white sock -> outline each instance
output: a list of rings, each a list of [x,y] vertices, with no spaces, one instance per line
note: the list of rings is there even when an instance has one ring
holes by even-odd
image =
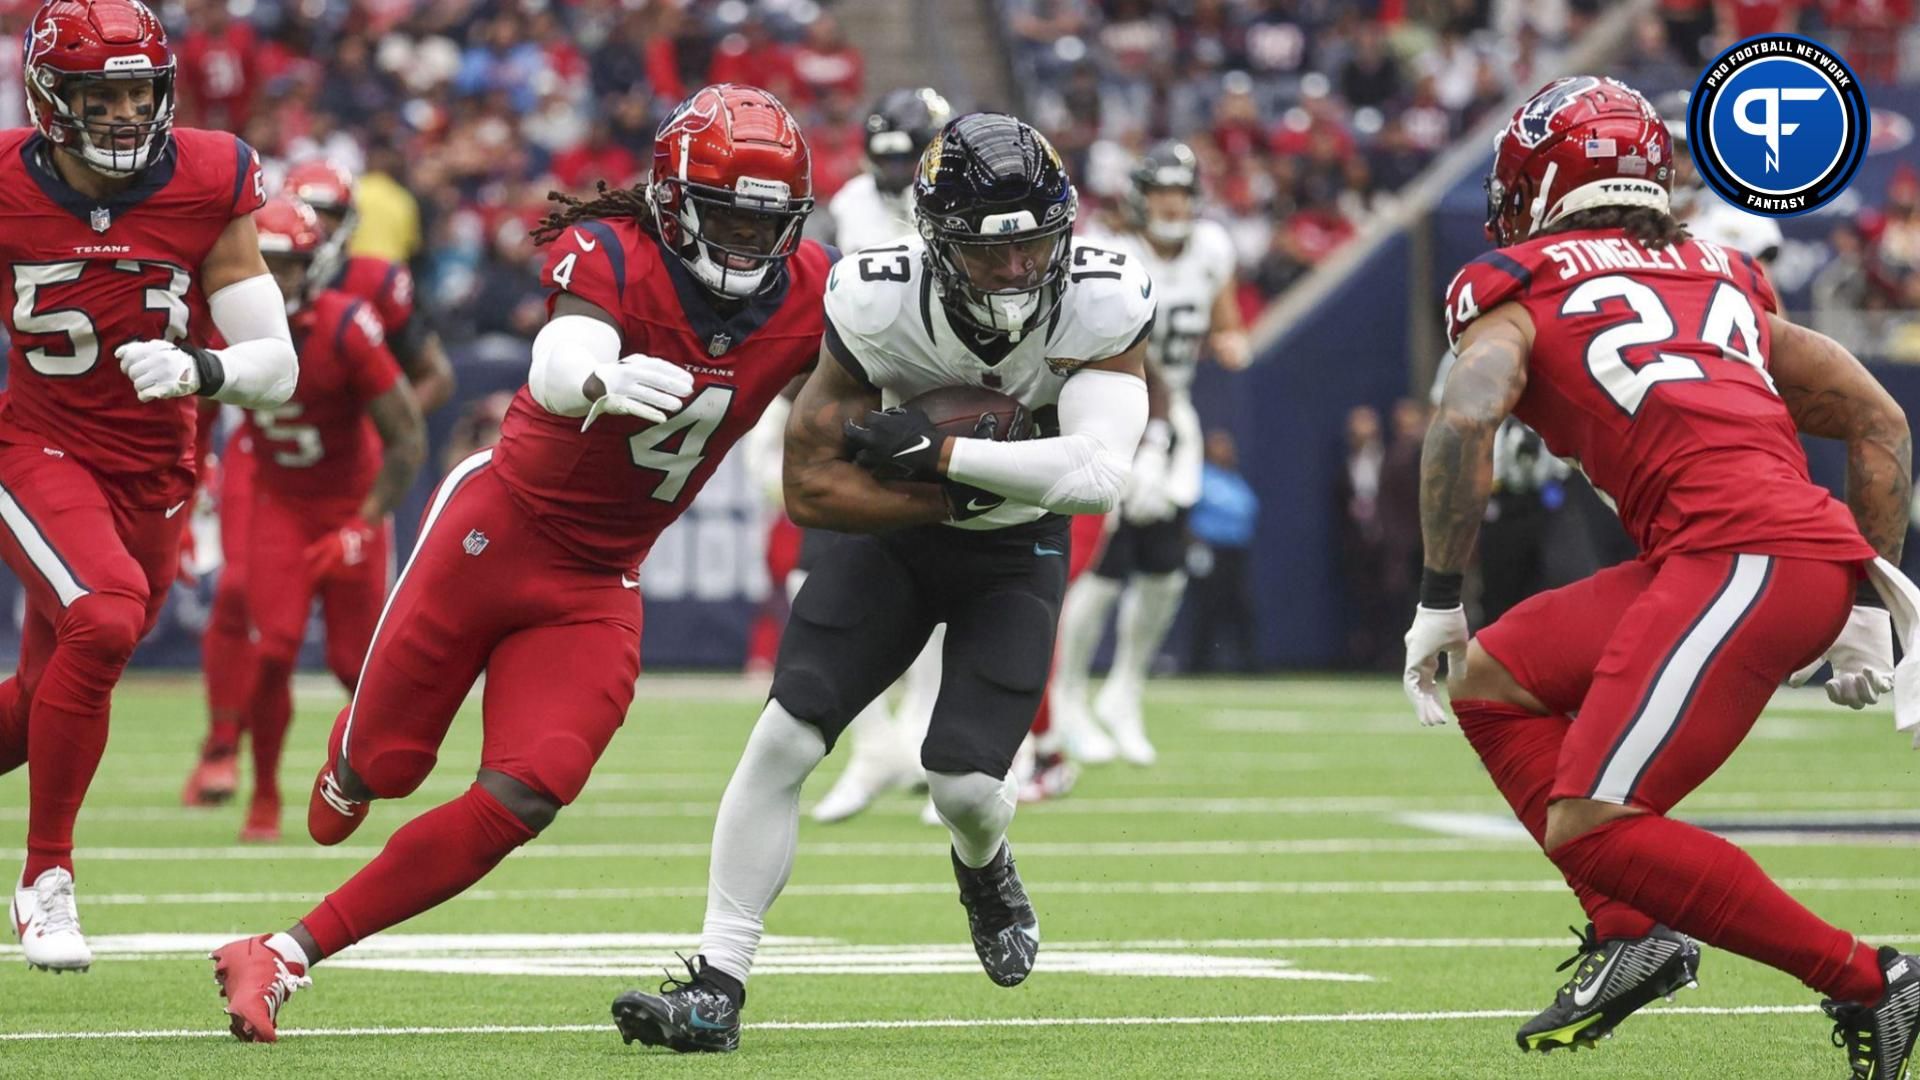
[[[1017,790],[1011,778],[996,778],[984,773],[948,774],[929,772],[928,777],[934,807],[951,834],[954,851],[964,865],[976,869],[989,865],[1003,844],[1017,803]]]
[[[1129,582],[1121,599],[1114,659],[1109,677],[1135,688],[1142,686],[1177,613],[1187,581],[1185,572],[1175,571],[1171,573],[1135,576]]]
[[[304,950],[295,939],[285,932],[272,934],[264,944],[291,966],[297,966],[302,973],[312,966]]]
[[[805,780],[826,754],[825,741],[817,728],[795,718],[775,700],[767,702],[723,796],[715,824],[710,867],[709,894],[700,950],[709,964],[745,984],[763,931],[765,915],[790,876],[797,843],[800,792]]]
[[[1076,580],[1065,594],[1057,634],[1056,661],[1051,690],[1052,720],[1056,726],[1077,723],[1086,713],[1091,663],[1109,613],[1120,593],[1120,582],[1092,573],[1086,573]]]
[[[921,653],[910,666],[902,680],[906,691],[895,714],[897,744],[904,758],[919,768],[921,747],[927,736],[933,710],[938,697],[943,671],[943,653],[946,627],[944,623],[936,626]]]

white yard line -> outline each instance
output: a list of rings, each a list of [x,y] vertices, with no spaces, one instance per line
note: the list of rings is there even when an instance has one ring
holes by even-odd
[[[745,1025],[753,1032],[1012,1028],[1322,1024],[1514,1019],[1533,1016],[1528,1010],[1465,1010],[1457,1011],[1235,1015],[1231,1016],[971,1018],[760,1022]],[[611,1023],[558,1025],[492,1025],[425,1027],[416,1026],[292,1029],[280,1031],[282,1038],[612,1033]],[[209,1038],[231,1037],[226,1030],[196,1029],[157,1029],[151,1030],[0,1033],[0,1041],[23,1041]],[[1645,1010],[1640,1016],[1762,1016],[1819,1012],[1817,1006],[1800,1004],[1715,1007],[1668,1007]]]
[[[1070,895],[1416,895],[1527,893],[1559,893],[1567,888],[1559,879],[1490,880],[1154,881],[1049,881],[1043,878],[1029,881],[1030,891],[1042,899]],[[622,901],[705,898],[705,885],[521,889],[476,887],[455,898],[467,902],[568,901]],[[97,906],[284,904],[317,902],[321,893],[271,892],[80,893],[81,908]],[[951,882],[901,882],[792,884],[782,894],[788,897],[899,896],[912,895],[951,896],[956,888]],[[1863,878],[1778,878],[1781,887],[1794,891],[1859,893],[1920,891],[1920,877],[1871,877]]]

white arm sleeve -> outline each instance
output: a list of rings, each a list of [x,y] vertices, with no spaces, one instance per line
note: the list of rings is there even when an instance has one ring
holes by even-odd
[[[949,478],[1059,513],[1072,514],[1106,513],[1117,505],[1127,485],[1132,460],[1147,423],[1147,394],[1144,379],[1129,373],[1096,369],[1080,371],[1067,380],[1058,397],[1061,436],[1011,443],[965,438],[954,441],[947,472]]]
[[[207,395],[216,400],[248,408],[270,408],[285,403],[295,390],[298,374],[298,362],[289,326],[285,302],[272,275],[264,273],[226,286],[207,298],[214,325],[230,345],[214,352],[225,375],[218,389]]]
[[[592,403],[585,397],[584,384],[599,365],[616,362],[620,359],[621,338],[618,330],[603,320],[584,315],[561,315],[549,321],[538,333],[532,347],[532,359],[528,382],[530,394],[545,410],[560,416],[581,417],[588,413]]]

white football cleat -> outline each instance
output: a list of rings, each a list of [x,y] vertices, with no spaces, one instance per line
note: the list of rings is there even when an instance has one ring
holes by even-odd
[[[1054,734],[1070,758],[1083,765],[1101,765],[1113,762],[1118,757],[1118,750],[1112,738],[1095,723],[1083,705],[1068,704],[1061,696],[1056,695],[1051,702],[1051,721]]]
[[[1144,767],[1153,765],[1157,759],[1157,752],[1145,735],[1140,688],[1125,681],[1109,678],[1096,699],[1094,709],[1100,723],[1111,736],[1119,757],[1131,764]]]
[[[862,812],[879,796],[893,789],[912,786],[919,778],[915,770],[887,767],[863,761],[857,754],[828,791],[809,813],[816,822],[831,823],[848,819]]]
[[[16,889],[11,910],[13,925],[29,967],[53,972],[86,971],[92,963],[92,954],[81,930],[74,894],[74,881],[69,871],[57,867],[43,871],[31,886]]]

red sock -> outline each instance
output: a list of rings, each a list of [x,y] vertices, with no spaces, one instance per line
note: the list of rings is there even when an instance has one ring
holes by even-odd
[[[301,920],[319,946],[322,957],[334,954],[365,937],[440,905],[479,881],[510,852],[533,838],[534,832],[476,783],[458,798],[422,814],[395,832],[379,855]]]
[[[92,593],[75,600],[63,613],[54,646],[28,709],[27,738],[30,804],[24,882],[30,882],[47,869],[59,867],[72,871],[73,826],[107,743],[110,696],[139,637],[145,618],[145,604],[121,594]]]
[[[1493,781],[1536,844],[1544,844],[1548,795],[1553,784],[1560,746],[1570,722],[1564,717],[1539,715],[1512,705],[1487,701],[1453,701],[1453,709],[1464,734],[1488,770]],[[1652,930],[1655,920],[1569,877],[1568,881],[1601,940],[1643,937]]]
[[[1775,884],[1748,854],[1715,834],[1650,812],[1615,820],[1563,844],[1549,855],[1567,876],[1628,903],[1674,929],[1794,975],[1815,990],[1841,1001],[1872,1002],[1881,996],[1885,983],[1874,950],[1814,915]]]
[[[237,748],[253,677],[253,647],[249,635],[243,597],[238,587],[225,587],[225,582],[216,592],[210,619],[202,640],[202,661],[210,722],[206,751],[231,752]]]
[[[291,661],[265,659],[256,654],[254,690],[248,712],[253,719],[250,727],[256,798],[264,795],[279,796],[278,775],[286,733],[292,718],[291,680],[294,666]]]

